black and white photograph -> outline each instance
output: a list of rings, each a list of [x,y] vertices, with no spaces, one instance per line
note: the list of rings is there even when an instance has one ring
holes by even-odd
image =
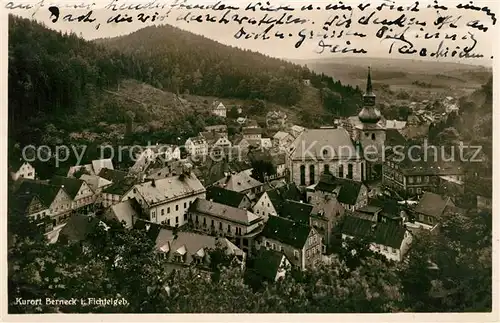
[[[493,191],[494,48],[499,38],[496,24],[497,2],[481,0],[401,1],[346,1],[150,0],[55,1],[41,0],[2,1],[2,90],[6,149],[5,232],[3,321],[42,317],[72,321],[72,314],[94,314],[89,320],[109,320],[109,314],[158,314],[162,321],[173,321],[167,314],[196,313],[182,320],[197,321],[214,314],[280,314],[280,320],[292,320],[292,314],[329,314],[327,322],[342,321],[338,314],[358,320],[391,320],[390,316],[359,318],[358,313],[401,315],[399,321],[419,321],[419,315],[434,313],[433,321],[457,321],[464,312],[472,322],[498,321],[498,237],[494,238]],[[237,315],[220,321],[243,319]]]

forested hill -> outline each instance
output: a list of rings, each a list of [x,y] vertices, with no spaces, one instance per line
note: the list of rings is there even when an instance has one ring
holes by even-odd
[[[311,91],[304,91],[303,79],[309,79],[314,87],[327,90],[322,91],[326,111],[336,113],[337,105],[342,102],[343,112],[355,110],[362,94],[356,89],[334,82],[331,77],[313,73],[304,67],[252,52],[226,46],[203,37],[169,26],[149,27],[126,36],[92,42],[87,41],[74,34],[63,34],[50,29],[34,21],[9,15],[9,135],[12,141],[29,144],[37,144],[46,133],[46,124],[52,124],[59,131],[79,131],[94,119],[95,111],[103,110],[101,97],[106,89],[116,90],[118,84],[128,79],[146,83],[165,91],[178,92],[225,98],[248,99],[261,99],[287,106],[293,106]],[[116,106],[113,111],[113,118],[98,120],[112,124],[127,122],[126,109]],[[325,93],[333,96],[335,100],[325,100]],[[300,107],[306,110],[310,107]]]
[[[280,104],[289,105],[296,104],[300,99],[302,83],[302,79],[309,79],[314,86],[320,88],[326,86],[349,101],[352,96],[360,97],[360,93],[350,86],[344,86],[330,77],[313,73],[308,68],[283,60],[269,57],[259,53],[227,46],[202,36],[191,33],[169,25],[147,27],[128,35],[109,39],[95,40],[111,49],[116,49],[131,55],[137,59],[137,65],[138,77],[154,86],[174,92],[178,91],[182,92],[187,91],[194,94],[247,99],[263,99]],[[147,64],[146,68],[139,64]]]

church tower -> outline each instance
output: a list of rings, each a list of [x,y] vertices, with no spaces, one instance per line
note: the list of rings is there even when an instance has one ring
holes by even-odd
[[[363,107],[358,116],[359,120],[364,124],[371,125],[377,124],[381,118],[381,114],[379,110],[375,108],[376,95],[373,92],[371,77],[371,71],[369,67],[368,71],[368,75],[367,82],[366,91],[363,97]]]
[[[363,97],[363,106],[357,117],[358,121],[356,126],[357,134],[357,139],[363,148],[364,154],[367,164],[367,179],[372,179],[381,176],[381,165],[385,147],[384,145],[386,138],[385,126],[383,122],[381,122],[382,116],[379,110],[375,107],[376,103],[376,97],[373,91],[371,75],[371,70],[369,67],[368,71],[366,91]]]

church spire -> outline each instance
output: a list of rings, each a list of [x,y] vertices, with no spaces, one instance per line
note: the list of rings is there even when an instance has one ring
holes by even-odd
[[[367,80],[366,95],[373,95],[372,83],[371,78],[371,69],[372,68],[368,67],[368,75]]]
[[[376,97],[373,91],[371,77],[371,70],[369,66],[368,73],[366,91],[363,97],[363,108],[358,115],[359,119],[364,123],[377,123],[381,118],[380,112],[375,108],[375,101]]]

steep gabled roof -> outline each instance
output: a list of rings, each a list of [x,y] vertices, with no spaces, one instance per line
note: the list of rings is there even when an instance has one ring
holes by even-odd
[[[331,193],[338,190],[337,196],[337,200],[342,203],[350,205],[354,205],[359,195],[361,188],[363,184],[359,182],[348,179],[335,177],[331,174],[322,174],[318,183],[315,187],[315,190]]]
[[[281,217],[269,216],[269,218],[263,229],[262,234],[264,237],[275,240],[298,249],[302,249],[306,242],[310,232],[312,230],[310,226],[301,224]]]
[[[234,207],[218,203],[203,199],[197,198],[193,204],[189,208],[189,212],[195,212],[208,215],[219,218],[222,218],[233,222],[240,223],[246,225],[250,225],[254,223],[258,222],[263,219],[248,210],[241,209]]]
[[[116,170],[107,168],[102,168],[98,175],[98,176],[110,181],[114,183],[122,180],[126,177],[128,173],[123,171]]]
[[[300,201],[302,198],[302,194],[294,183],[286,183],[288,184],[273,189],[266,192],[276,211],[279,213],[282,208],[284,203],[288,200],[293,201]]]
[[[75,198],[84,182],[84,181],[79,179],[60,176],[57,176],[57,175],[52,177],[50,181],[51,184],[56,186],[63,187],[63,188],[68,195],[73,199]]]
[[[372,243],[375,243],[380,245],[389,246],[393,248],[399,249],[404,238],[405,228],[395,222],[389,221],[385,223],[375,223],[369,220],[350,216],[346,216],[343,224],[341,230],[342,233],[357,238],[366,240]]]
[[[97,218],[84,215],[74,214],[69,219],[65,226],[61,230],[59,234],[59,238],[65,236],[69,241],[76,242],[86,239],[88,235],[96,229],[100,222]]]
[[[275,278],[280,268],[284,256],[286,259],[286,257],[283,253],[272,250],[268,250],[261,248],[257,253],[253,261],[249,263],[251,269],[255,270],[258,274],[267,279],[274,281]]]
[[[430,192],[425,192],[420,200],[418,204],[415,208],[415,213],[420,213],[426,215],[437,217],[441,217],[442,216],[447,205],[452,204],[450,198],[444,198],[437,194]]]
[[[120,181],[114,182],[111,185],[104,188],[102,192],[105,193],[116,195],[123,195],[129,191],[138,181],[138,179],[134,177],[127,177]]]
[[[313,205],[294,201],[287,200],[283,204],[279,214],[282,217],[305,225],[309,225],[309,220],[313,209]]]
[[[207,200],[212,200],[214,202],[234,207],[239,207],[241,203],[247,196],[242,193],[230,190],[225,189],[221,187],[215,186],[207,188],[206,197]]]
[[[252,189],[264,185],[257,180],[253,178],[244,171],[238,173],[227,176],[219,180],[217,184],[229,190],[234,190],[232,191],[240,192]]]
[[[51,185],[43,182],[32,180],[24,180],[16,191],[15,194],[18,196],[22,195],[26,195],[37,196],[40,200],[45,206],[50,206],[61,189],[61,186]]]

